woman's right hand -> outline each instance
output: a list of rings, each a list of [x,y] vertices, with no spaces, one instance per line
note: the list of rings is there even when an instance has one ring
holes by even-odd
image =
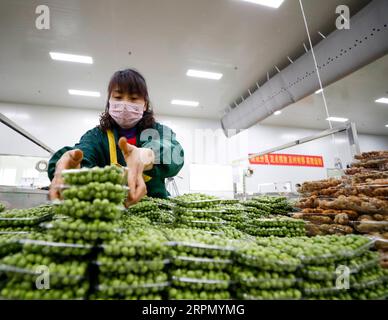
[[[129,190],[128,197],[125,202],[126,207],[137,203],[147,194],[147,190],[145,182],[144,183],[143,173],[145,165],[142,159],[140,149],[135,146],[128,144],[126,139],[122,137],[119,140],[119,146],[122,152],[127,165],[128,173],[128,184]]]
[[[81,162],[83,158],[83,152],[79,149],[76,149],[65,152],[62,156],[58,161],[56,165],[56,168],[53,179],[50,186],[49,193],[49,199],[52,200],[56,199],[60,199],[60,193],[59,186],[63,185],[62,170],[71,169],[76,169],[80,168]]]

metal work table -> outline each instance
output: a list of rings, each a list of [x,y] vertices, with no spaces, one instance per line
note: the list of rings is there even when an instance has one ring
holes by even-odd
[[[48,202],[48,190],[32,189],[22,188],[7,186],[0,186],[0,202],[4,203],[8,209],[19,208],[29,208],[43,204]]]

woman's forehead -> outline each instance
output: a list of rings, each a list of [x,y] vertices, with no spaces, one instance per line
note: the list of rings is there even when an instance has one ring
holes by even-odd
[[[123,90],[125,89],[117,85],[115,85],[112,89],[112,93],[129,94],[127,95],[135,96],[139,96],[140,94],[136,92],[130,92],[127,90]]]

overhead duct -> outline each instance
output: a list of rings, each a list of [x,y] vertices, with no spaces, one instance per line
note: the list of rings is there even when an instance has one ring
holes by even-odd
[[[350,19],[351,25],[349,30],[336,30],[314,47],[323,87],[327,86],[374,61],[388,53],[388,0],[374,0],[358,13]],[[320,88],[313,57],[310,50],[270,79],[240,104],[221,119],[221,124],[226,136],[231,136],[242,130],[246,129],[272,115],[275,111],[280,110],[314,93]]]

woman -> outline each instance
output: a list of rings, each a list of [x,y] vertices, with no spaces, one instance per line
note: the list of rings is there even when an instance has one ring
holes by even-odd
[[[128,182],[129,192],[126,205],[130,205],[138,202],[147,194],[154,197],[166,198],[168,194],[165,185],[165,178],[174,176],[182,169],[184,152],[180,144],[175,140],[175,133],[169,128],[156,122],[151,109],[146,82],[143,76],[135,70],[127,69],[115,73],[111,78],[108,88],[108,99],[104,113],[100,116],[100,125],[85,133],[81,138],[80,142],[73,147],[65,147],[56,152],[49,161],[48,176],[52,181],[49,193],[51,199],[59,198],[58,186],[62,185],[61,171],[65,169],[73,169],[83,167],[91,168],[97,166],[102,167],[112,164],[119,164],[128,168]]]

